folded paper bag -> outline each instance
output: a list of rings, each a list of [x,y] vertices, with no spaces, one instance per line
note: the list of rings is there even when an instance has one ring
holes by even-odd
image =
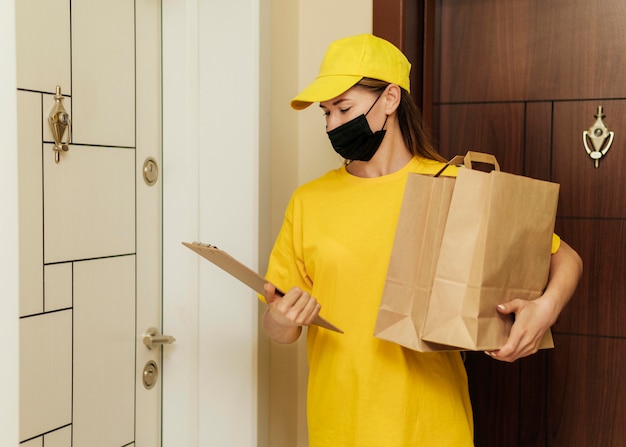
[[[516,298],[531,300],[541,296],[548,280],[552,241],[559,191],[558,184],[502,172],[497,169],[488,173],[467,169],[459,169],[443,236],[423,331],[423,340],[470,350],[491,350],[500,348],[506,343],[514,317],[499,314],[496,309],[497,304]],[[549,330],[541,344],[541,348],[554,347]]]
[[[508,265],[508,278],[520,275],[516,280],[508,279],[502,269],[480,268],[480,247],[458,244],[452,231],[447,232],[445,250],[441,249],[451,212],[457,225],[476,237],[480,232],[486,242],[489,230],[481,227],[494,221],[488,219],[484,221],[468,220],[462,207],[451,211],[453,193],[457,195],[455,203],[463,203],[465,199],[460,197],[458,191],[465,189],[466,182],[481,184],[461,174],[462,182],[460,188],[454,178],[440,177],[441,171],[436,176],[409,174],[374,334],[378,338],[394,342],[414,350],[423,352],[447,350],[492,349],[501,346],[507,337],[512,323],[511,317],[498,314],[495,306],[510,297],[533,298],[540,295],[546,282],[549,266],[550,248],[546,241],[551,239],[558,197],[558,185],[528,179],[535,187],[528,189],[526,180],[517,185],[518,190],[532,198],[530,208],[538,209],[542,223],[525,235],[508,236],[522,245],[532,244],[533,248],[510,266],[508,258],[512,257],[498,233],[489,232],[491,252],[482,256],[482,262]],[[458,273],[467,270],[504,275],[495,282],[527,284],[530,277],[534,285],[530,294],[523,292],[527,286],[515,289],[504,287],[490,294],[449,295],[445,290],[447,280],[440,277],[434,297],[432,292],[437,269],[445,270],[438,265],[448,265]],[[464,156],[453,157],[446,166],[464,162],[465,168],[459,172],[473,172],[482,178],[488,174],[471,170],[473,161],[493,165],[497,173],[500,169],[496,159],[490,154],[469,152]],[[511,205],[511,199],[499,208],[514,221],[511,225],[516,226],[519,212],[526,213],[524,204]],[[514,265],[519,262],[532,264],[535,268],[523,273]],[[549,331],[542,341],[541,348],[554,347]],[[469,213],[475,215],[486,211],[474,202]],[[478,251],[478,259],[461,254],[462,250]],[[488,290],[490,286],[488,281],[477,288]],[[545,201],[537,201],[536,188]],[[459,283],[464,284],[468,277],[461,275]],[[425,333],[427,316],[429,321],[429,333]],[[511,212],[511,206],[517,206],[517,213]],[[521,217],[520,221],[529,221],[528,217]],[[508,195],[506,186],[501,194]],[[540,261],[528,261],[538,256]],[[500,229],[508,228],[506,222]],[[446,260],[441,259],[442,252]]]
[[[441,242],[455,181],[453,177],[434,176],[412,173],[408,176],[385,284],[374,333],[377,338],[393,342],[414,350],[424,352],[444,350],[452,348],[422,340],[422,333]]]

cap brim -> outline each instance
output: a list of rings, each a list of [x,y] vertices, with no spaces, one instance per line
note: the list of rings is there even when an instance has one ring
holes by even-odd
[[[304,109],[315,102],[323,102],[335,98],[348,90],[361,80],[363,76],[351,75],[334,75],[332,76],[319,76],[308,86],[293,99],[290,104],[293,109],[300,110]]]

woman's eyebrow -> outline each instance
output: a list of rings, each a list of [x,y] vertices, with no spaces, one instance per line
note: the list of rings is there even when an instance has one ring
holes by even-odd
[[[349,99],[347,98],[341,98],[332,103],[332,106],[336,106],[342,103],[342,102],[349,101]],[[320,102],[320,108],[325,108]]]

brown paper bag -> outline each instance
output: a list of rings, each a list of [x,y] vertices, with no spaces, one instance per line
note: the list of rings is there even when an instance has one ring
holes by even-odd
[[[384,290],[377,318],[374,335],[378,338],[396,343],[414,350],[425,352],[437,350],[452,349],[422,340],[422,333],[442,237],[455,181],[453,177],[436,177],[412,173],[408,175]]]
[[[513,321],[512,316],[501,316],[496,309],[497,304],[516,298],[533,299],[541,295],[547,283],[551,254],[551,244],[557,208],[559,185],[495,170],[489,173],[466,169],[459,169],[439,255],[423,333],[423,340],[470,350],[495,350],[505,344]],[[553,347],[551,335],[548,331],[542,342],[541,348]],[[467,153],[480,161],[485,161],[479,153]]]

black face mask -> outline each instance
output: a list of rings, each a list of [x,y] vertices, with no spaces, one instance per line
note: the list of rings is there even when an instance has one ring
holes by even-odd
[[[378,149],[386,133],[384,129],[388,116],[386,118],[381,130],[373,133],[366,118],[366,117],[378,100],[382,94],[382,92],[367,112],[343,124],[327,133],[333,147],[338,154],[347,160],[369,161],[374,155]]]

